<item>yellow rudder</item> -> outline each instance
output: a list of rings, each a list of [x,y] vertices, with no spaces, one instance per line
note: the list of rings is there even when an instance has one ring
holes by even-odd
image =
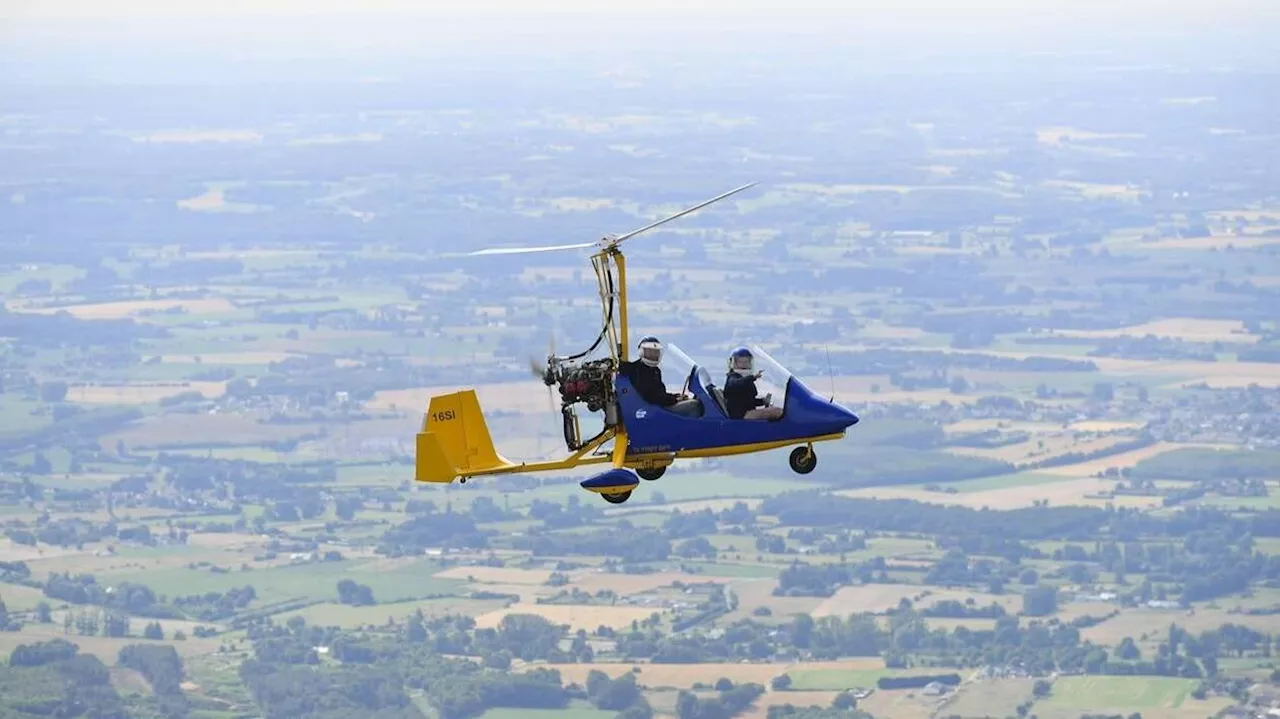
[[[487,472],[514,465],[497,453],[474,390],[469,389],[432,398],[425,416],[422,431],[417,435],[416,480],[447,483],[458,477]]]

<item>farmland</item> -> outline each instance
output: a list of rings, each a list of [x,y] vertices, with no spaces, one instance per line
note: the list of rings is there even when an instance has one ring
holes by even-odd
[[[136,716],[142,719],[298,718],[465,719],[551,718],[778,719],[791,706],[821,719],[1133,716],[1197,717],[1267,710],[1279,690],[1280,546],[1280,247],[1273,112],[1278,87],[1244,71],[1157,70],[1141,48],[1124,44],[1108,55],[1008,60],[997,70],[893,70],[892,82],[851,56],[817,74],[763,46],[761,64],[688,63],[654,52],[644,73],[599,57],[560,65],[532,57],[544,78],[498,92],[483,62],[421,63],[429,79],[385,80],[385,67],[344,80],[220,84],[195,100],[179,87],[121,84],[3,86],[15,109],[0,122],[0,646],[0,714]],[[628,342],[653,333],[664,341],[663,381],[677,393],[696,360],[720,384],[731,348],[758,344],[815,394],[850,408],[861,419],[840,441],[817,443],[814,471],[795,474],[782,451],[681,460],[617,505],[579,487],[599,465],[438,484],[415,481],[415,437],[433,395],[473,388],[498,452],[516,463],[565,455],[560,396],[534,376],[547,353],[574,354],[593,346],[603,321],[591,264],[578,252],[467,256],[482,247],[582,242],[642,225],[751,179],[760,186],[627,241]],[[584,438],[601,429],[601,417],[578,408]],[[769,387],[784,410],[797,385]]]

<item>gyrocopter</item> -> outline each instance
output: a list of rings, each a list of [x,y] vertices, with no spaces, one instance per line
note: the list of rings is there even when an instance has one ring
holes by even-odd
[[[844,438],[846,430],[860,420],[853,412],[830,399],[823,399],[756,345],[749,349],[769,383],[781,389],[780,415],[767,420],[731,419],[722,388],[716,386],[710,373],[670,343],[663,354],[689,368],[684,377],[684,393],[697,402],[695,412],[680,412],[645,401],[622,368],[629,360],[626,272],[622,243],[654,228],[754,186],[752,182],[622,235],[608,235],[597,242],[525,248],[495,248],[469,253],[474,256],[593,249],[589,258],[597,278],[603,325],[594,343],[585,351],[567,356],[547,355],[545,368],[533,362],[532,372],[548,386],[558,388],[568,457],[544,461],[514,463],[497,452],[473,388],[432,397],[416,440],[415,481],[435,483],[465,482],[471,477],[503,474],[561,471],[587,465],[612,463],[612,468],[582,481],[580,486],[615,504],[626,502],[641,479],[657,480],[676,459],[738,455],[795,446],[788,460],[793,471],[805,475],[817,467],[813,443]],[[603,415],[603,429],[593,437],[583,440],[575,406],[580,404]],[[591,358],[603,344],[607,354]]]

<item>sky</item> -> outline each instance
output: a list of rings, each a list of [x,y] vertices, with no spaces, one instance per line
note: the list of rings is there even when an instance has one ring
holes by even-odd
[[[708,50],[741,55],[778,46],[800,55],[857,47],[874,60],[879,54],[950,56],[1047,51],[1091,52],[1152,38],[1168,55],[1252,52],[1256,55],[1278,55],[1269,49],[1280,26],[1280,2],[1269,0],[812,0],[642,0],[624,3],[595,0],[467,0],[437,3],[410,0],[3,0],[0,4],[0,79],[39,73],[90,77],[176,74],[188,65],[195,75],[215,73],[217,63],[274,63],[276,67],[322,61],[371,68],[435,56],[495,58],[531,53],[546,55],[596,53],[642,60],[649,55]]]

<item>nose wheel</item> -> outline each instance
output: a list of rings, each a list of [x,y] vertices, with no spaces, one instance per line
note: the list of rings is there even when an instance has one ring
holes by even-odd
[[[817,462],[816,454],[810,445],[794,448],[789,457],[789,464],[792,470],[799,474],[807,474],[811,472],[815,469]]]
[[[614,504],[621,504],[627,501],[632,493],[629,489],[628,491],[617,493],[602,493],[601,496],[608,502]]]

